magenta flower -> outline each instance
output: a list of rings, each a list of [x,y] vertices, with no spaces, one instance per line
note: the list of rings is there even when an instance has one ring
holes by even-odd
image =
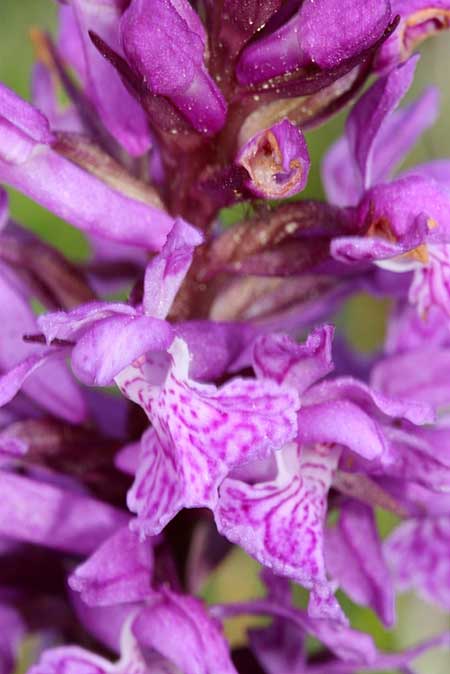
[[[412,84],[418,59],[413,53],[424,38],[450,26],[450,4],[438,1],[262,0],[60,0],[57,38],[32,30],[37,60],[32,76],[30,103],[0,83],[0,180],[80,229],[91,251],[86,261],[73,261],[13,220],[5,191],[0,196],[0,674],[301,674],[341,674],[398,670],[410,674],[419,655],[436,648],[450,648],[450,633],[438,634],[407,649],[383,652],[362,628],[358,606],[376,615],[387,630],[397,628],[396,596],[407,589],[449,611],[450,555],[450,162],[442,157],[398,173],[398,165],[438,114],[438,94],[432,86],[407,106],[397,108]],[[386,334],[372,354],[360,354],[348,338],[346,301],[364,293],[386,299]],[[307,197],[317,175],[315,135],[308,135],[352,101],[343,136],[327,151],[322,166],[326,200]],[[265,596],[251,597],[256,580],[248,570],[233,590],[241,594],[226,604],[217,588],[225,571],[239,559],[238,548],[259,563]],[[230,617],[257,616],[258,621],[236,640]],[[387,537],[382,531],[387,512],[393,529]]]

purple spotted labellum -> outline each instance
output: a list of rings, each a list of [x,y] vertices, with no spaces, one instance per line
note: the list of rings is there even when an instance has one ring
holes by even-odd
[[[431,85],[405,105],[399,105],[413,84],[420,57],[413,53],[424,39],[449,26],[450,4],[435,0],[59,0],[57,38],[33,28],[31,34],[36,56],[29,103],[0,82],[0,182],[21,192],[84,233],[89,253],[83,258],[56,235],[57,220],[38,237],[41,213],[31,232],[9,213],[6,192],[0,193],[0,674],[352,674],[395,670],[412,674],[420,654],[450,646],[449,632],[423,639],[396,608],[399,593],[413,590],[428,603],[450,612],[450,160],[432,156],[420,165],[402,169],[403,159],[438,117],[439,93]],[[343,134],[323,156],[323,192],[318,190],[320,127],[350,103]],[[370,333],[366,295],[375,297],[386,328],[369,354],[354,345],[355,327]],[[369,628],[375,616],[391,632],[389,653],[378,648]],[[413,646],[397,649],[397,620]]]

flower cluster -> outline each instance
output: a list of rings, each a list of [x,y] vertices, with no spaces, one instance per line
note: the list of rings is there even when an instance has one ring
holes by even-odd
[[[33,634],[31,674],[342,674],[397,669],[410,673],[417,656],[433,647],[450,647],[448,632],[402,652],[381,652],[369,635],[351,626],[342,606],[342,594],[373,611],[387,628],[396,624],[396,592],[409,588],[450,611],[450,160],[439,159],[399,173],[397,166],[438,114],[438,94],[431,86],[414,102],[398,107],[413,81],[419,42],[450,25],[449,0],[60,0],[58,38],[33,30],[37,61],[33,75],[31,104],[0,84],[0,181],[17,189],[85,233],[93,251],[85,264],[71,262],[9,217],[6,191],[0,193],[0,486],[0,620],[0,674],[12,674]],[[363,358],[330,323],[346,299],[361,291],[391,300],[386,339],[379,352]],[[260,563],[266,596],[235,603],[210,605],[201,599],[203,585],[236,545]],[[344,134],[328,151],[321,166],[327,201],[295,198],[307,185],[311,159],[303,132],[322,124],[350,103]],[[265,616],[267,625],[250,630],[245,647],[231,648],[223,634],[223,621],[242,615]],[[386,540],[379,536],[376,514],[388,510],[396,524]],[[308,598],[303,609],[290,595],[294,584],[305,588]],[[223,209],[239,204],[234,225],[223,225]],[[312,653],[306,641],[310,635],[320,644]]]

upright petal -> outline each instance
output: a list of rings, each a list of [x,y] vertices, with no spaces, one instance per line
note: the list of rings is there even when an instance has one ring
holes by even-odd
[[[386,119],[396,107],[411,85],[418,58],[418,56],[409,60],[406,64],[395,69],[388,75],[377,80],[359,100],[352,110],[346,122],[346,134],[349,144],[350,153],[355,162],[361,178],[361,189],[366,189],[373,184],[373,154],[376,139]]]
[[[63,55],[81,78],[87,95],[104,125],[123,147],[133,156],[143,155],[150,147],[151,141],[145,113],[126,88],[117,72],[99,53],[89,38],[89,31],[94,31],[114,49],[119,50],[119,36],[120,4],[113,0],[107,0],[100,3],[90,0],[72,0],[70,7],[65,6],[61,7],[62,28],[59,38],[59,46]]]
[[[72,351],[72,365],[74,373],[86,384],[103,386],[111,384],[116,376],[136,359],[142,356],[148,351],[166,351],[173,339],[173,333],[172,326],[168,323],[152,317],[139,315],[120,315],[112,316],[96,323],[80,338]]]
[[[147,266],[145,274],[143,308],[145,313],[153,317],[164,319],[167,315],[183,280],[190,266],[195,248],[202,243],[203,238],[200,232],[181,219],[176,219],[173,226],[161,251]]]
[[[121,631],[121,657],[117,662],[113,663],[103,657],[77,646],[60,647],[44,651],[38,664],[33,666],[27,674],[170,674],[174,673],[163,658],[150,654],[147,659],[142,652],[131,630],[131,617],[125,623]]]
[[[120,26],[122,47],[129,62],[149,86],[153,93],[168,97],[198,132],[210,134],[217,132],[224,125],[226,109],[225,101],[220,91],[208,73],[204,63],[204,54],[206,39],[204,28],[199,18],[187,0],[132,0],[121,20]]]

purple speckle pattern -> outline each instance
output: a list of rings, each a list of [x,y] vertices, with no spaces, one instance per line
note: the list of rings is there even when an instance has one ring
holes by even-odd
[[[230,470],[234,467],[268,455],[294,438],[296,434],[296,411],[299,406],[298,396],[293,389],[282,387],[269,380],[235,379],[220,388],[196,383],[188,378],[189,354],[185,343],[177,337],[170,350],[172,360],[162,385],[151,385],[145,377],[145,365],[128,370],[121,375],[120,384],[123,393],[143,406],[154,427],[143,436],[141,451],[141,458],[135,481],[128,497],[128,506],[139,515],[136,527],[147,534],[157,534],[181,507],[214,507],[217,501],[217,489]]]
[[[323,555],[323,541],[328,492],[340,454],[339,450],[319,446],[315,448],[298,450],[289,446],[280,452],[278,477],[273,481],[251,485],[228,478],[220,488],[220,498],[215,513],[218,528],[225,536],[242,547],[264,565],[270,568],[276,573],[289,577],[311,590],[309,611],[312,616],[332,618],[345,621],[327,580]]]

